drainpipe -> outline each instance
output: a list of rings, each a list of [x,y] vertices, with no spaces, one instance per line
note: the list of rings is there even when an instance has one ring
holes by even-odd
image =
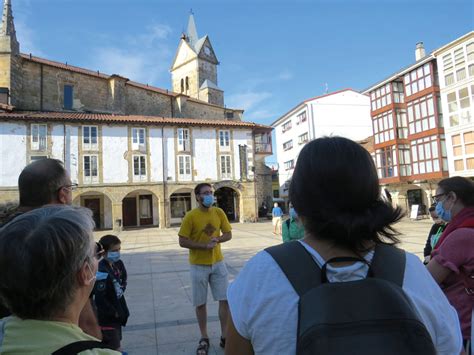
[[[163,214],[164,219],[165,220],[160,223],[160,227],[162,227],[164,222],[164,227],[166,227],[167,215],[167,206],[166,202],[167,198],[167,178],[165,172],[166,172],[165,165],[165,146],[164,139],[165,141],[164,132],[164,128],[163,124],[161,128],[162,138],[162,161],[163,191],[163,209],[164,207]]]
[[[40,111],[43,111],[43,66],[41,63],[40,70]]]

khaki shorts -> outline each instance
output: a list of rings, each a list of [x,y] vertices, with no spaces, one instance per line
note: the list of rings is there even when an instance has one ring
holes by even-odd
[[[274,217],[273,216],[272,221],[273,226],[277,226],[281,225],[281,219],[283,218],[279,217]]]
[[[212,265],[198,265],[190,264],[190,270],[192,289],[193,306],[196,307],[207,303],[207,299],[208,285],[210,285],[212,294],[215,301],[227,300],[228,274],[225,262],[221,261]]]

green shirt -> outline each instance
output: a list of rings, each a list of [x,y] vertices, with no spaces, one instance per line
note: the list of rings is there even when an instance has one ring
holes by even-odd
[[[299,240],[304,238],[304,228],[298,221],[293,218],[290,218],[282,223],[282,236],[283,242],[288,242],[294,240]],[[289,229],[288,226],[288,221],[290,221],[289,224]]]
[[[98,341],[97,339],[84,333],[78,326],[68,323],[53,321],[29,320],[23,320],[14,316],[3,318],[0,322],[0,340],[3,335],[3,342],[0,343],[0,352],[2,355],[15,354],[23,354],[48,355],[64,346],[77,341],[86,340]],[[80,352],[81,355],[120,355],[121,353],[113,350],[101,349],[93,349]]]

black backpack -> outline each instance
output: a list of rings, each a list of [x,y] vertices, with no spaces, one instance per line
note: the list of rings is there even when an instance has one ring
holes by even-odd
[[[435,355],[436,353],[431,337],[423,323],[419,319],[410,301],[402,288],[405,268],[405,252],[392,246],[377,243],[367,278],[355,281],[329,283],[326,276],[326,264],[320,269],[311,255],[302,244],[296,241],[279,245],[265,249],[277,262],[299,296],[297,340],[297,354],[336,355],[342,354],[359,355]],[[366,261],[355,258],[344,257],[331,259],[327,262],[356,261]]]

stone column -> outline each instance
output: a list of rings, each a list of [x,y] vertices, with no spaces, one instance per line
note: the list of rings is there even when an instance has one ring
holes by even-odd
[[[112,202],[112,218],[113,230],[117,232],[120,232],[123,228],[123,219],[122,221],[123,215],[122,206],[122,202]]]
[[[159,225],[160,229],[170,228],[170,218],[171,218],[170,214],[171,212],[169,208],[169,199],[163,200],[165,199],[160,199],[159,202]]]

